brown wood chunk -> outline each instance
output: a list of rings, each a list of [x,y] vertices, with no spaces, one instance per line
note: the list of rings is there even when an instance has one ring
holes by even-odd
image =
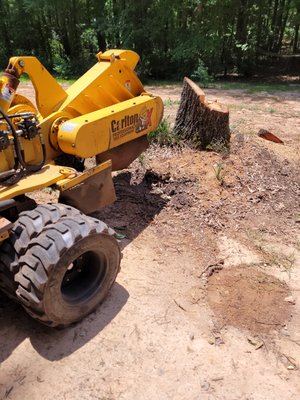
[[[260,137],[269,141],[271,141],[275,143],[284,144],[284,142],[279,138],[275,135],[269,131],[264,129],[260,129],[258,133],[256,134]]]
[[[214,144],[228,146],[230,141],[229,116],[228,108],[217,102],[207,102],[205,99],[205,92],[186,76],[184,79],[180,105],[177,114],[174,128],[174,132],[179,138],[188,143],[194,148],[203,150],[208,149],[213,149]]]

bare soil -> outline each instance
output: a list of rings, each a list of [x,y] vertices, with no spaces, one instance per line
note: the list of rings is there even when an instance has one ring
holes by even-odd
[[[207,90],[207,97],[229,105],[232,135],[229,154],[153,146],[127,169],[114,177],[118,201],[96,215],[125,236],[121,243],[123,250],[122,269],[108,299],[93,314],[77,325],[61,331],[47,328],[30,319],[19,306],[2,297],[0,303],[0,399],[112,399],[232,400],[299,399],[300,395],[300,148],[300,93],[248,94],[238,90],[225,91]],[[166,103],[165,116],[173,124],[180,97],[181,86],[172,85],[161,87],[147,87],[149,91],[161,95]],[[285,145],[268,142],[255,135],[261,127],[281,137]],[[55,193],[44,192],[32,195],[42,201],[55,200]],[[21,91],[32,96],[32,89],[26,84]]]
[[[229,325],[256,333],[268,333],[275,329],[282,329],[288,321],[291,314],[291,303],[285,300],[291,296],[287,284],[272,276],[256,270],[248,266],[223,269],[211,275],[208,282],[207,289],[207,293],[208,303],[221,325]]]

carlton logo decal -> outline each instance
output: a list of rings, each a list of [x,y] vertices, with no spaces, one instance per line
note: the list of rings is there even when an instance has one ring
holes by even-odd
[[[139,114],[127,115],[120,120],[112,120],[111,125],[111,129],[113,136],[113,140],[117,140],[129,134],[134,133],[139,133],[145,130],[152,125],[152,119],[151,121],[152,116],[153,108],[149,109],[143,108]]]

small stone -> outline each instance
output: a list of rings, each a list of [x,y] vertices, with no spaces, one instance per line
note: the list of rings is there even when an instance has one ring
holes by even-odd
[[[210,389],[210,385],[209,382],[205,381],[201,386],[201,387],[204,391],[208,391]]]
[[[285,209],[286,208],[284,204],[282,203],[278,203],[280,204],[276,204],[274,207],[276,212],[277,211],[281,211]]]
[[[235,140],[240,143],[244,143],[245,139],[244,135],[240,133],[238,133],[237,135],[236,133]]]
[[[287,368],[289,370],[295,370],[295,366],[291,365],[288,365]]]
[[[296,304],[295,298],[294,300],[293,296],[289,296],[285,298],[284,301],[294,305]]]
[[[281,330],[281,334],[284,336],[288,336],[287,337],[291,335],[289,333],[287,327],[285,327]]]
[[[215,345],[218,346],[224,344],[225,344],[225,343],[222,338],[218,337],[216,338],[215,339]]]

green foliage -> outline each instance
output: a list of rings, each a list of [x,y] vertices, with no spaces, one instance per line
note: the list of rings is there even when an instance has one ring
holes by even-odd
[[[224,179],[225,178],[224,167],[222,163],[217,163],[217,164],[213,166],[214,171],[216,178],[220,184],[222,186],[223,186],[225,182]]]
[[[169,99],[168,99],[164,101],[164,107],[171,107],[175,105],[177,105],[181,102],[177,100],[174,100],[176,101]]]
[[[181,144],[179,139],[174,133],[172,129],[168,120],[164,118],[156,130],[151,132],[148,136],[149,141],[155,143],[156,143],[162,146],[172,146]]]
[[[207,68],[204,64],[202,60],[199,60],[197,69],[196,69],[192,75],[192,78],[198,82],[200,86],[204,87],[208,87],[210,83],[214,82],[212,77],[209,73]]]
[[[53,64],[53,70],[61,77],[65,79],[69,77],[70,73],[70,61],[66,54],[65,53],[64,48],[57,35],[54,35],[53,39],[50,39],[50,47],[52,56]]]
[[[81,33],[80,40],[81,38],[82,52],[82,57],[86,60],[94,60],[95,58],[95,53],[96,55],[99,51],[97,37],[97,33],[95,29],[91,28],[87,28]]]
[[[274,55],[299,53],[300,37],[299,27],[300,15],[300,0],[270,0],[266,1],[256,0],[139,0],[71,0],[67,1],[51,0],[0,0],[0,15],[2,23],[0,27],[0,68],[5,68],[8,58],[13,55],[35,55],[49,68],[63,77],[68,77],[81,74],[95,62],[95,53],[111,48],[127,48],[137,51],[141,57],[138,73],[156,79],[180,79],[184,76],[192,76],[204,86],[211,83],[211,76],[221,73],[226,74],[233,71],[249,76],[255,72],[260,65],[268,65],[271,60],[277,60]]]
[[[229,143],[225,142],[224,139],[218,139],[213,141],[208,145],[206,146],[206,150],[212,151],[218,153],[224,157],[228,157],[230,152]]]
[[[277,83],[279,84],[273,83],[264,83],[242,82],[235,82],[225,81],[223,82],[215,82],[212,86],[218,89],[225,90],[242,90],[250,94],[263,92],[272,93],[277,91],[282,92],[286,91],[291,92],[300,92],[300,84],[288,84]]]

